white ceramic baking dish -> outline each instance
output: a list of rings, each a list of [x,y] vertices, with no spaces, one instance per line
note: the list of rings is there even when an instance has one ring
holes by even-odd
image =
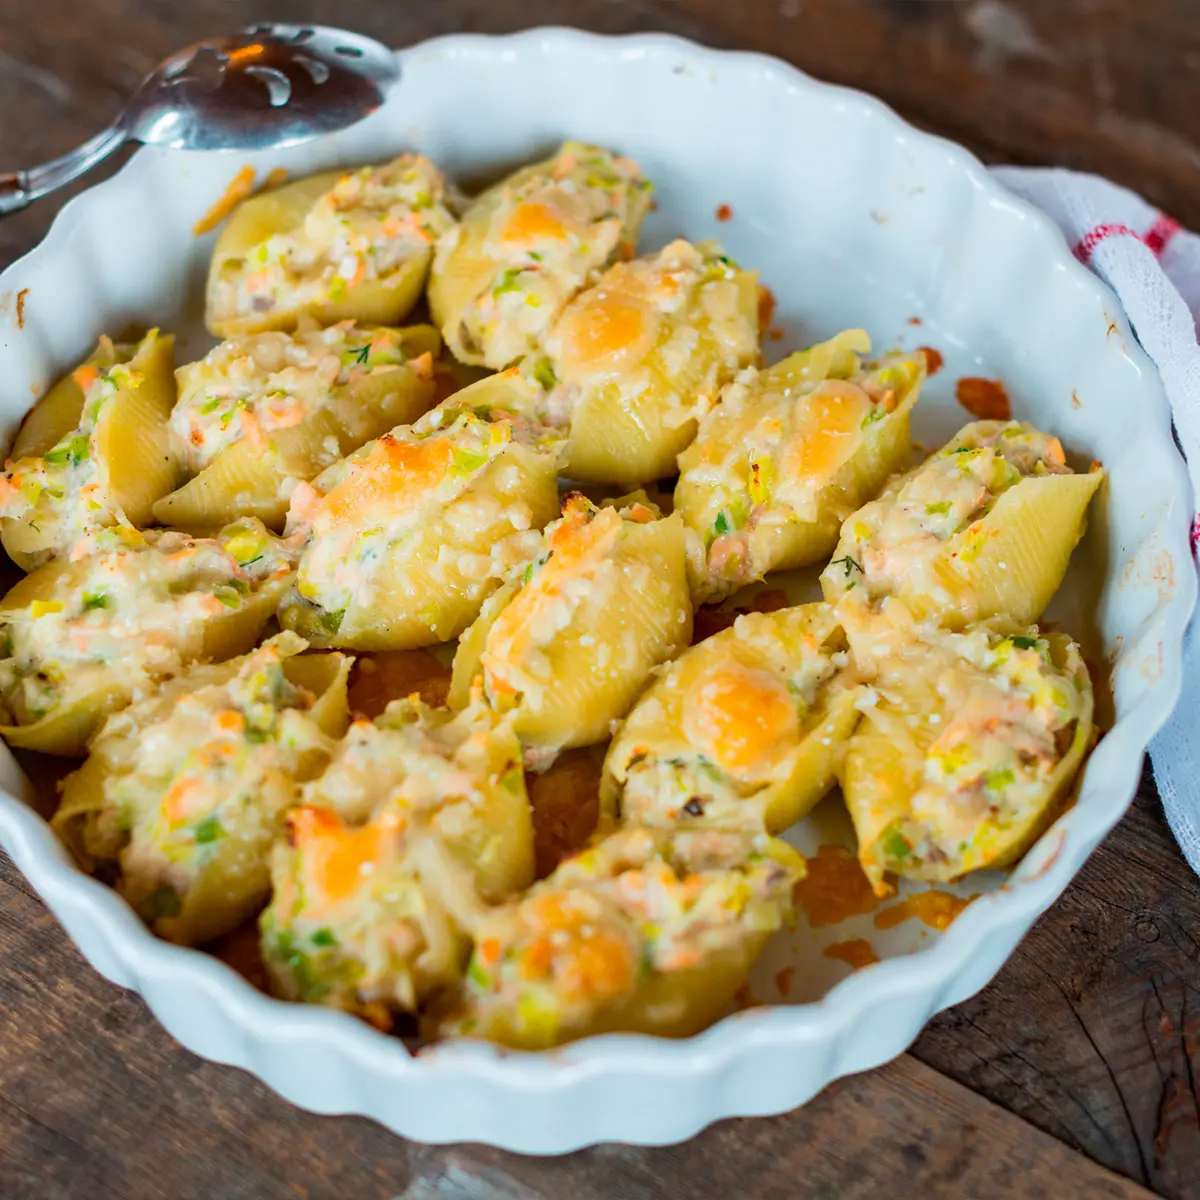
[[[31,806],[32,790],[6,751],[0,751],[0,841],[95,967],[115,983],[138,990],[171,1034],[200,1055],[249,1069],[294,1103],[322,1112],[367,1114],[407,1137],[430,1141],[477,1140],[531,1153],[559,1153],[599,1141],[671,1143],[722,1117],[777,1112],[805,1102],[835,1077],[877,1065],[905,1049],[931,1015],[980,989],[1126,809],[1139,779],[1145,748],[1178,697],[1181,640],[1196,592],[1187,538],[1191,496],[1158,378],[1135,342],[1114,296],[1073,261],[1055,228],[1000,187],[963,150],[912,129],[874,99],[818,83],[765,56],[711,51],[668,36],[604,39],[563,30],[537,30],[511,37],[448,36],[402,52],[403,80],[386,107],[363,125],[321,143],[261,157],[142,152],[118,175],[67,205],[42,245],[0,276],[0,433],[9,438],[34,397],[103,333],[156,323],[179,333],[184,357],[208,345],[197,315],[210,238],[194,238],[191,228],[244,164],[298,174],[418,147],[459,178],[483,175],[538,154],[564,135],[605,143],[637,158],[659,187],[646,241],[718,236],[741,263],[759,267],[778,298],[779,352],[852,325],[865,325],[879,346],[933,344],[947,359],[917,410],[916,434],[930,445],[969,419],[952,398],[958,375],[1003,378],[1017,413],[1056,433],[1081,460],[1102,460],[1111,482],[1055,612],[1109,676],[1116,721],[1091,758],[1076,806],[1048,832],[1010,879],[982,880],[989,890],[941,936],[905,924],[879,932],[867,915],[816,931],[806,924],[775,939],[753,981],[754,994],[764,1002],[685,1042],[605,1035],[544,1055],[507,1053],[479,1043],[442,1044],[414,1056],[403,1045],[340,1013],[269,1000],[217,960],[154,940],[115,893],[79,873]],[[791,836],[806,850],[847,835],[835,804],[828,803]],[[867,937],[884,961],[855,972],[820,952],[831,941]]]

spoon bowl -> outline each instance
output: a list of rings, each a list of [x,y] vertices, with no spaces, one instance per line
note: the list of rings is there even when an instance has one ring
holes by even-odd
[[[144,79],[114,124],[71,153],[39,167],[0,176],[0,215],[18,210],[86,172],[128,141],[186,150],[258,150],[297,144],[350,126],[376,110],[400,75],[397,58],[382,44],[358,34],[323,26],[263,23],[235,35],[203,40],[170,56]]]

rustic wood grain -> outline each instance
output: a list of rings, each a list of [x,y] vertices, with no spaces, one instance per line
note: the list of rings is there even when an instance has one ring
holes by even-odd
[[[0,1197],[382,1197],[520,1199],[541,1196],[876,1196],[1078,1196],[1134,1194],[1074,1151],[1170,1197],[1200,1197],[1200,954],[1200,891],[1172,843],[1148,778],[1132,811],[987,989],[930,1025],[909,1057],[880,1072],[839,1083],[802,1112],[771,1120],[724,1122],[684,1147],[653,1151],[606,1147],[544,1163],[479,1148],[436,1150],[408,1145],[361,1119],[319,1119],[292,1109],[241,1072],[202,1063],[170,1041],[137,1001],[94,976],[7,861],[0,869]],[[571,23],[611,34],[661,28],[715,44],[767,50],[825,78],[871,89],[920,125],[958,139],[989,160],[1056,163],[1099,171],[1137,188],[1189,224],[1200,227],[1200,109],[1194,95],[1200,56],[1200,5],[1191,0],[600,0],[444,0],[440,3],[284,0],[256,10],[239,0],[0,0],[0,168],[32,163],[69,149],[107,121],[142,73],[177,45],[258,17],[343,23],[396,45],[463,28],[499,32],[541,22]],[[0,267],[33,245],[61,205],[47,202],[0,224]]]
[[[133,995],[119,991],[90,971],[58,925],[0,856],[0,1007],[5,1035],[0,1041],[0,1193],[7,1200],[107,1199],[165,1196],[173,1200],[321,1200],[328,1198],[431,1200],[529,1200],[570,1196],[578,1200],[722,1197],[804,1197],[874,1200],[886,1184],[900,1195],[1033,1198],[1061,1196],[1131,1200],[1149,1193],[1085,1159],[999,1107],[907,1056],[881,1071],[837,1083],[804,1110],[781,1118],[721,1122],[685,1146],[650,1150],[605,1146],[550,1160],[529,1159],[480,1146],[437,1149],[404,1142],[365,1119],[317,1117],[291,1108],[243,1072],[203,1062],[174,1043]]]

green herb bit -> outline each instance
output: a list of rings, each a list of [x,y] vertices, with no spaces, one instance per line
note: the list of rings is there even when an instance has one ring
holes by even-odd
[[[713,526],[714,536],[723,536],[732,532],[732,526],[726,512],[723,510],[718,513]]]
[[[210,844],[220,838],[225,832],[217,816],[213,814],[206,817],[195,826],[193,832],[195,842],[199,845],[205,845]]]
[[[913,855],[912,847],[908,841],[898,829],[891,828],[884,835],[881,841],[884,852],[892,861],[901,863]]]
[[[213,593],[218,600],[228,608],[235,609],[239,607],[241,602],[241,593],[233,584],[214,586]]]
[[[1034,649],[1039,649],[1041,638],[1023,636],[1014,636],[1008,639],[1015,648],[1027,650]]]
[[[333,931],[328,928],[323,928],[316,931],[312,936],[311,940],[314,945],[322,947],[332,947],[338,944],[337,939]]]
[[[492,985],[492,979],[490,974],[480,961],[477,956],[473,956],[468,969],[468,977],[471,983],[481,990],[489,990]]]
[[[348,353],[353,361],[359,365],[366,365],[368,361],[370,353],[370,344],[361,347],[348,350]]]
[[[925,506],[926,515],[943,515],[949,512],[951,507],[950,502],[946,501],[944,502],[930,503]]]
[[[46,463],[52,465],[77,465],[90,457],[90,441],[87,435],[77,435],[49,450],[43,458]]]
[[[888,414],[882,404],[875,406],[872,410],[863,420],[861,424],[861,429],[866,429],[871,425],[880,421]]]
[[[558,380],[551,361],[547,356],[539,359],[532,372],[534,380],[546,391],[552,390],[556,385]]]
[[[844,575],[848,578],[853,570],[857,570],[861,574],[865,574],[863,567],[859,562],[849,555],[840,558],[831,560],[830,566],[843,565],[844,571]]]
[[[345,609],[335,612],[330,612],[322,610],[319,617],[320,624],[329,634],[336,634],[340,628],[345,615]]]
[[[104,592],[87,592],[83,594],[82,603],[83,610],[86,611],[109,608],[110,598],[108,594]]]
[[[504,271],[500,280],[493,289],[493,298],[497,298],[506,293],[521,290],[523,285],[520,281],[520,276],[524,273],[524,268],[509,268]]]

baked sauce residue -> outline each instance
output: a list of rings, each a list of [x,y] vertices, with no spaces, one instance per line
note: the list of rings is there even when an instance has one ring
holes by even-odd
[[[775,311],[776,305],[776,298],[772,289],[762,284],[758,284],[758,322],[760,335],[770,328]]]
[[[931,888],[927,891],[913,894],[896,904],[882,910],[875,915],[874,922],[876,928],[883,930],[892,928],[913,916],[927,926],[941,932],[946,930],[958,916],[976,897],[961,898],[950,893]]]
[[[856,970],[880,961],[870,943],[864,939],[854,939],[829,945],[823,951],[824,957],[843,962]]]
[[[914,326],[920,326],[922,323],[922,319],[918,316],[912,316],[906,320],[908,324]]]
[[[435,707],[445,705],[452,672],[427,649],[371,652],[358,655],[350,677],[348,699],[351,712],[372,719],[381,714],[392,700],[417,695],[424,702]]]
[[[29,288],[23,288],[16,294],[16,321],[18,329],[23,329],[25,317],[24,311],[26,298],[30,290]]]
[[[959,404],[978,420],[1010,420],[1012,415],[1011,404],[1005,388],[1000,382],[976,377],[964,377],[959,380],[956,386],[956,398]]]
[[[795,972],[795,968],[791,966],[787,966],[778,971],[775,976],[775,984],[781,996],[786,997],[790,994],[792,982]]]
[[[741,1011],[763,1006],[764,1002],[754,994],[748,982],[742,984],[734,996],[734,1006]]]
[[[779,327],[774,327],[769,330],[768,337],[773,341],[779,341],[783,339],[784,335],[784,330]]]
[[[807,858],[807,876],[795,886],[795,899],[806,913],[811,927],[819,928],[837,923],[849,917],[875,911],[878,901],[858,861],[849,849],[840,844],[824,844],[819,847],[817,854]]]
[[[722,204],[717,207],[715,214],[716,218],[719,222],[727,222],[732,219],[734,214],[733,209],[729,204]]]
[[[944,357],[937,349],[927,346],[918,347],[918,352],[922,354],[925,359],[927,375],[931,377],[937,374],[944,364]]]

